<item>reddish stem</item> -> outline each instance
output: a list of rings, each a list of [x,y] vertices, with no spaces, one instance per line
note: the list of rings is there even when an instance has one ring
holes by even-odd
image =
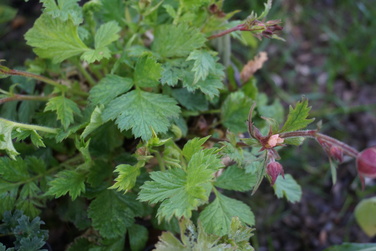
[[[302,137],[306,137],[318,139],[319,138],[331,144],[331,145],[335,145],[341,148],[345,154],[346,154],[355,158],[358,156],[359,152],[354,148],[336,139],[326,135],[317,132],[317,130],[306,130],[304,131],[298,131],[282,133],[280,135],[281,138]]]
[[[244,29],[244,24],[239,24],[241,25],[238,25],[234,27],[221,32],[217,34],[211,35],[209,38],[208,36],[208,40],[210,40],[223,36],[232,32],[235,31]]]

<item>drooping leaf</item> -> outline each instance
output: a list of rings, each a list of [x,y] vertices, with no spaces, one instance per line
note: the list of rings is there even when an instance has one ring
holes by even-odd
[[[222,106],[221,110],[221,114],[223,125],[227,127],[231,132],[235,133],[239,133],[247,131],[246,121],[247,121],[249,111],[252,104],[252,100],[246,96],[243,92],[237,91],[239,92],[232,93],[228,96]]]
[[[244,191],[248,191],[252,189],[256,184],[257,180],[257,178],[256,174],[248,173],[246,173],[244,169],[239,168],[235,166],[230,166],[219,176],[215,183],[215,186],[225,189],[244,192]]]
[[[135,137],[140,137],[144,140],[147,140],[151,138],[153,129],[157,133],[162,133],[167,131],[170,124],[169,118],[179,117],[180,109],[176,104],[175,100],[165,95],[146,92],[139,90],[134,90],[117,98],[109,103],[103,112],[103,117],[104,121],[112,120],[116,119],[116,122],[120,130],[125,130],[132,129],[132,132]]]
[[[94,110],[90,118],[90,122],[89,123],[84,130],[81,135],[81,138],[85,138],[92,132],[104,123],[102,119],[102,112],[104,108],[103,106],[97,106]]]
[[[135,67],[134,78],[135,85],[139,86],[140,87],[154,87],[158,85],[159,84],[159,80],[161,77],[162,68],[160,64],[156,62],[156,61],[153,57],[149,55],[145,55],[138,59],[138,60]]]
[[[33,27],[25,35],[25,39],[27,40],[27,44],[34,47],[34,52],[39,56],[43,58],[48,58],[52,59],[54,63],[59,63],[69,58],[80,54],[89,49],[78,36],[77,27],[70,19],[63,21],[59,19],[55,19],[47,14],[42,14],[36,21]]]
[[[152,50],[158,53],[163,57],[182,57],[186,56],[194,50],[199,48],[203,46],[206,40],[204,36],[198,29],[192,28],[185,24],[175,25],[170,24],[168,25],[162,25],[158,26],[155,32],[155,39],[152,45]]]
[[[92,220],[92,224],[95,229],[105,238],[116,238],[124,235],[128,227],[132,225],[134,220],[133,218],[135,215],[123,199],[120,194],[112,190],[106,189],[97,196],[91,203],[89,207],[88,215]]]
[[[73,170],[63,170],[65,171],[61,171],[57,174],[55,179],[54,179],[49,183],[50,187],[46,194],[47,195],[52,195],[56,197],[54,198],[58,198],[68,193],[71,196],[72,200],[76,199],[81,193],[85,192],[85,186],[84,182],[86,178],[85,173],[81,173]]]
[[[65,130],[66,129],[67,129],[70,124],[74,121],[74,114],[80,116],[81,112],[77,104],[71,100],[66,98],[62,96],[58,96],[58,97],[51,98],[47,104],[44,111],[56,111],[57,116],[58,118],[61,122]]]
[[[5,150],[9,156],[13,159],[15,159],[15,156],[19,154],[14,147],[12,140],[12,133],[14,126],[14,124],[10,121],[0,118],[0,150]]]
[[[309,115],[309,111],[311,110],[311,107],[308,107],[308,101],[307,99],[303,99],[302,101],[297,102],[297,103],[294,109],[291,105],[289,111],[288,117],[285,123],[282,128],[279,132],[288,132],[297,130],[302,129],[309,125],[315,119],[306,119]]]
[[[221,236],[228,234],[230,230],[231,222],[233,217],[238,217],[241,221],[250,225],[254,225],[255,223],[254,215],[248,206],[242,202],[225,196],[217,192],[217,198],[203,210],[200,214],[199,218],[206,232],[214,234]]]
[[[372,237],[376,235],[376,216],[375,218],[376,212],[376,197],[370,197],[372,198],[364,199],[356,206],[355,211],[355,218],[359,225],[362,229],[368,236]]]
[[[196,83],[200,80],[205,80],[211,71],[215,71],[216,63],[217,59],[209,52],[205,50],[195,50],[190,53],[188,58],[186,59],[189,60],[194,60],[194,64],[192,70],[195,74],[194,81],[194,83]]]
[[[43,12],[48,14],[50,15],[55,19],[59,19],[64,22],[68,20],[69,19],[71,19],[75,25],[79,25],[83,20],[82,10],[80,6],[77,4],[78,0],[63,0],[65,1],[60,0],[56,2],[55,0],[41,0],[42,3],[44,8]]]
[[[279,175],[273,187],[275,191],[276,196],[279,198],[285,197],[288,201],[293,203],[301,201],[300,200],[302,195],[302,191],[300,186],[294,179],[290,174],[285,174],[283,179],[283,177]]]
[[[100,80],[98,84],[93,87],[90,91],[89,99],[94,105],[101,104],[108,104],[112,100],[119,95],[124,93],[131,89],[133,85],[132,79],[128,78],[121,77],[117,75],[108,74]]]

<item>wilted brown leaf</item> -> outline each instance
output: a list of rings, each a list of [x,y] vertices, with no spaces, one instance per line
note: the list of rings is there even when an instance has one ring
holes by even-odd
[[[260,52],[259,54],[254,57],[254,59],[249,61],[243,68],[240,75],[243,83],[247,82],[254,74],[257,70],[261,69],[264,63],[264,62],[268,60],[267,53],[265,52]]]

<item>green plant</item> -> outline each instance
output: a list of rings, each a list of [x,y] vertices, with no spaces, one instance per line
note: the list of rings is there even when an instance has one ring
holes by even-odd
[[[310,109],[307,99],[303,99],[290,109],[285,122],[283,107],[277,99],[270,105],[266,95],[258,92],[255,79],[249,74],[236,83],[230,64],[220,63],[217,51],[222,52],[230,46],[224,36],[230,33],[237,39],[245,40],[241,32],[248,32],[258,38],[279,38],[276,33],[282,30],[279,20],[263,20],[271,7],[271,0],[266,4],[264,12],[259,15],[252,13],[244,22],[228,21],[234,13],[226,14],[221,11],[222,1],[205,0],[187,1],[90,1],[80,7],[75,0],[44,0],[43,13],[24,36],[38,57],[26,63],[27,71],[0,66],[0,77],[10,77],[9,88],[1,90],[0,147],[9,157],[3,156],[0,160],[0,212],[19,209],[32,218],[38,216],[49,201],[69,196],[62,209],[57,211],[59,218],[73,223],[77,229],[83,231],[67,249],[74,250],[95,248],[99,250],[122,250],[125,246],[133,250],[143,250],[149,238],[147,226],[165,231],[156,245],[156,250],[253,250],[249,240],[252,235],[255,219],[250,207],[242,201],[231,198],[224,191],[255,192],[265,177],[269,178],[277,196],[294,203],[301,199],[301,188],[291,175],[285,174],[279,159],[278,150],[286,145],[300,145],[306,137],[316,139],[332,160],[333,181],[335,182],[335,163],[342,161],[343,154],[359,159],[359,153],[350,146],[323,134],[317,129],[301,131],[314,120],[308,118]],[[225,48],[217,47],[209,41],[217,39],[225,43]],[[239,137],[248,130],[250,138]],[[226,73],[229,80],[227,84],[223,84]],[[180,231],[180,240],[173,235]],[[254,71],[250,65],[244,71]]]

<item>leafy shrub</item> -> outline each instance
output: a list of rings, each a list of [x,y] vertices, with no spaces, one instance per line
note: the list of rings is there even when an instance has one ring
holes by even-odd
[[[38,57],[26,62],[27,71],[22,71],[0,66],[0,77],[10,77],[9,88],[1,90],[0,149],[8,155],[0,158],[0,208],[5,224],[16,216],[37,229],[41,223],[37,217],[50,201],[70,197],[56,213],[62,220],[70,222],[82,233],[69,245],[68,250],[121,250],[125,247],[135,250],[142,250],[149,240],[149,228],[164,230],[155,246],[156,250],[253,250],[249,240],[254,230],[255,219],[250,207],[242,201],[230,197],[223,191],[255,192],[265,177],[269,179],[278,198],[284,197],[291,202],[299,202],[302,192],[300,186],[282,167],[278,150],[287,145],[299,145],[307,138],[315,138],[331,159],[333,178],[335,183],[335,164],[343,161],[343,155],[361,159],[363,155],[353,148],[314,129],[302,130],[314,121],[309,116],[310,107],[306,98],[291,106],[285,120],[283,107],[278,100],[269,101],[265,94],[259,93],[253,73],[262,67],[265,57],[261,54],[246,65],[238,78],[228,56],[231,47],[227,34],[247,43],[241,32],[248,32],[260,39],[282,39],[277,34],[283,29],[279,20],[264,20],[271,7],[271,1],[265,4],[265,10],[259,15],[253,13],[243,22],[229,20],[235,13],[226,14],[221,9],[221,1],[202,0],[190,1],[90,1],[79,7],[76,0],[54,1],[43,1],[43,13],[24,37]],[[37,240],[29,236],[15,242],[15,249],[31,238],[33,248],[41,248],[46,238],[45,230],[37,230]],[[372,168],[359,174],[373,177]],[[22,210],[24,214],[17,210],[13,216],[8,212],[16,209]],[[30,224],[26,215],[35,218]],[[180,239],[174,235],[180,231]]]

